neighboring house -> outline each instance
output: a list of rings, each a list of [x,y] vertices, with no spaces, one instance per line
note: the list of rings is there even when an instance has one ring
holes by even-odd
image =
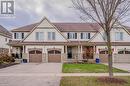
[[[7,44],[11,38],[12,36],[12,34],[6,29],[2,26],[0,24],[0,53],[4,52],[5,53],[6,51],[6,54],[9,50],[9,46]]]
[[[46,18],[43,19],[43,20],[38,23],[33,24],[22,27],[12,30],[13,38],[13,39],[7,44],[11,46],[11,50],[14,55],[16,54],[17,58],[22,59],[27,59],[28,62],[67,62],[84,61],[89,59],[91,60],[95,60],[95,58],[100,58],[102,62],[107,62],[107,48],[105,42],[105,36],[103,31],[99,26],[98,24],[94,23],[52,23]],[[112,29],[111,33],[112,41],[113,58],[114,62],[130,62],[130,30],[123,27],[117,26],[116,26]]]

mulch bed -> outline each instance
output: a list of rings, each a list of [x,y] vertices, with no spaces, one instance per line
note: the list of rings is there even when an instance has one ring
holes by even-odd
[[[115,77],[112,78],[108,77],[98,77],[98,81],[106,83],[110,83],[123,84],[127,83],[127,81],[123,79],[119,78],[115,78]]]
[[[19,64],[17,63],[7,63],[9,64],[5,63],[7,64],[0,64],[0,69],[5,68],[11,66]]]

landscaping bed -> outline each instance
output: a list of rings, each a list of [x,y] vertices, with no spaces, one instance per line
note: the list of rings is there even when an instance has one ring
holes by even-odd
[[[130,86],[130,77],[116,77],[114,78],[120,79],[124,82],[123,83],[119,83],[117,82],[113,83],[113,82],[108,83],[99,81],[99,78],[102,78],[100,77],[62,77],[61,81],[60,86]]]
[[[18,63],[14,63],[15,61],[14,56],[13,58],[10,54],[9,56],[8,53],[0,53],[0,69],[3,68],[15,65]]]
[[[0,69],[5,68],[11,66],[19,64],[17,63],[3,63],[1,64],[0,65]]]
[[[103,64],[63,64],[63,67],[62,72],[65,73],[108,73],[108,66]],[[129,73],[126,71],[115,68],[113,68],[113,72],[118,73]]]

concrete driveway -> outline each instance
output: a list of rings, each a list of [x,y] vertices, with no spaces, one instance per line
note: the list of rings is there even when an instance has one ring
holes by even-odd
[[[130,63],[113,63],[113,67],[124,70],[130,72]],[[108,63],[104,63],[102,64],[108,65]]]
[[[51,74],[57,74],[62,72],[62,64],[60,63],[43,63],[39,64],[35,63],[29,63],[25,64],[21,64],[5,68],[1,69],[0,70],[0,86],[59,86],[61,77],[55,76],[51,76]],[[42,74],[46,75],[48,76],[41,76]],[[29,77],[28,75],[29,73]],[[11,74],[13,75],[10,75]]]
[[[128,71],[129,73],[130,71],[130,62],[129,64],[127,63],[115,63],[112,65],[116,68]]]

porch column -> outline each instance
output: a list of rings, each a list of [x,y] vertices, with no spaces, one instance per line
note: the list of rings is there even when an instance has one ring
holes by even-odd
[[[83,52],[83,46],[81,44],[81,50],[80,51],[82,55]]]
[[[78,56],[77,60],[80,59],[80,54],[81,52],[80,45],[78,45]]]
[[[98,46],[94,46],[95,48],[95,52],[94,59],[97,58],[99,58],[99,51],[97,47]]]
[[[11,46],[9,46],[9,50],[8,54],[11,55]]]
[[[94,60],[96,57],[96,46],[93,46],[93,50],[94,52],[93,54],[94,58],[93,56]]]
[[[68,56],[67,54],[68,50],[67,52],[67,45],[65,46],[65,50],[66,60]]]
[[[81,51],[80,49],[81,54],[80,55],[80,59],[83,59],[82,54],[83,56],[83,46],[81,44]]]

